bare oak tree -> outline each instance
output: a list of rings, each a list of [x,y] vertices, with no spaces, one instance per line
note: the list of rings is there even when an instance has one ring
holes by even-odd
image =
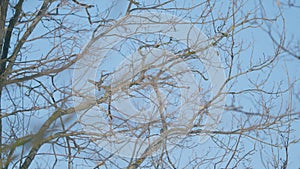
[[[241,0],[219,1],[214,0],[198,1],[164,0],[123,0],[103,1],[57,0],[29,1],[21,0],[0,0],[0,15],[0,98],[0,168],[189,168],[289,168],[295,158],[294,146],[299,145],[299,138],[298,134],[300,107],[299,75],[296,70],[300,63],[300,49],[297,35],[287,22],[295,18],[285,12],[299,10],[300,4],[293,0],[285,1],[275,0],[270,2]]]

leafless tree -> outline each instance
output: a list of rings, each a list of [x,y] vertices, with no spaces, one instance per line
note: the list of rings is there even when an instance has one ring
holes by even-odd
[[[300,77],[296,70],[299,69],[300,50],[297,35],[287,22],[293,22],[294,16],[285,14],[290,10],[300,10],[296,1],[285,1],[275,0],[270,2],[241,0],[219,1],[214,0],[198,1],[164,0],[123,0],[103,1],[57,0],[29,1],[19,0],[0,0],[0,53],[1,57],[0,78],[0,167],[5,168],[194,168],[288,168],[295,157],[294,147],[300,143],[297,128],[300,110],[299,83]]]

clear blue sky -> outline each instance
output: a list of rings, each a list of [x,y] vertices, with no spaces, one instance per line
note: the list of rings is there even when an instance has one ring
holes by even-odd
[[[254,55],[252,59],[257,61],[261,59],[262,54],[271,55],[274,47],[269,39],[262,31],[255,29],[251,29],[240,34],[239,33],[238,38],[243,39],[246,43],[250,41],[253,42],[254,50],[251,47],[240,56],[239,60],[242,68],[248,68],[250,60],[250,55]],[[288,87],[286,69],[292,81],[300,78],[300,61],[286,54],[284,58],[279,61],[278,66],[274,69],[271,77],[270,78],[270,86],[266,86],[271,88],[274,83],[282,82],[282,87]],[[289,8],[284,11],[284,15],[286,26],[286,35],[288,39],[298,39],[298,45],[300,42],[300,33],[299,29],[300,25],[300,15],[299,8]],[[298,143],[289,147],[289,163],[288,167],[292,169],[300,167],[300,144]],[[127,7],[128,0],[118,0],[118,2],[111,11],[112,12],[108,15],[113,18],[117,18],[124,15],[124,12]],[[278,12],[277,5],[274,1],[265,2],[265,11],[268,16],[272,16]],[[212,141],[208,140],[207,142],[197,145],[193,150],[197,150],[195,156],[199,156],[204,155],[205,151],[202,150],[214,145]],[[249,100],[246,95],[245,97],[239,98],[240,105],[251,110],[255,110],[256,106],[249,102]],[[184,166],[186,161],[187,163],[192,155],[190,150],[183,150],[180,165],[178,161],[178,166]],[[238,90],[249,87],[249,82],[245,80],[250,77],[245,77],[245,79],[242,78],[236,83],[234,89]],[[232,111],[224,114],[219,128],[224,127],[232,120]],[[249,165],[255,168],[263,168],[261,158],[257,152],[257,155]],[[300,122],[297,121],[291,125],[295,131],[293,134],[295,138],[300,138]],[[105,9],[105,6],[109,7],[111,0],[103,0],[98,2],[100,9]],[[245,139],[243,144],[245,144],[245,150],[253,148],[246,144],[253,145],[251,140]],[[245,8],[245,11],[254,9],[256,4],[248,2]],[[295,93],[300,93],[300,83],[298,82],[294,90]],[[300,108],[300,104],[298,104],[296,99],[293,100],[298,112]],[[212,155],[220,150],[213,148],[209,155],[214,156]],[[280,97],[284,100],[288,100],[289,95],[284,95]],[[282,27],[280,19],[276,24],[278,27]],[[279,104],[271,110],[279,110]],[[183,2],[187,4],[192,1],[178,1],[178,3]],[[197,16],[198,12],[194,11],[191,15]],[[227,98],[227,103],[230,104],[231,98]],[[264,75],[259,75],[260,80],[264,78]],[[253,76],[255,80],[258,75],[254,73]],[[270,149],[266,148],[266,151],[271,151]],[[48,147],[44,147],[45,152]],[[278,103],[281,99],[277,99]],[[206,30],[202,31],[206,33]],[[257,147],[259,150],[261,147]]]

